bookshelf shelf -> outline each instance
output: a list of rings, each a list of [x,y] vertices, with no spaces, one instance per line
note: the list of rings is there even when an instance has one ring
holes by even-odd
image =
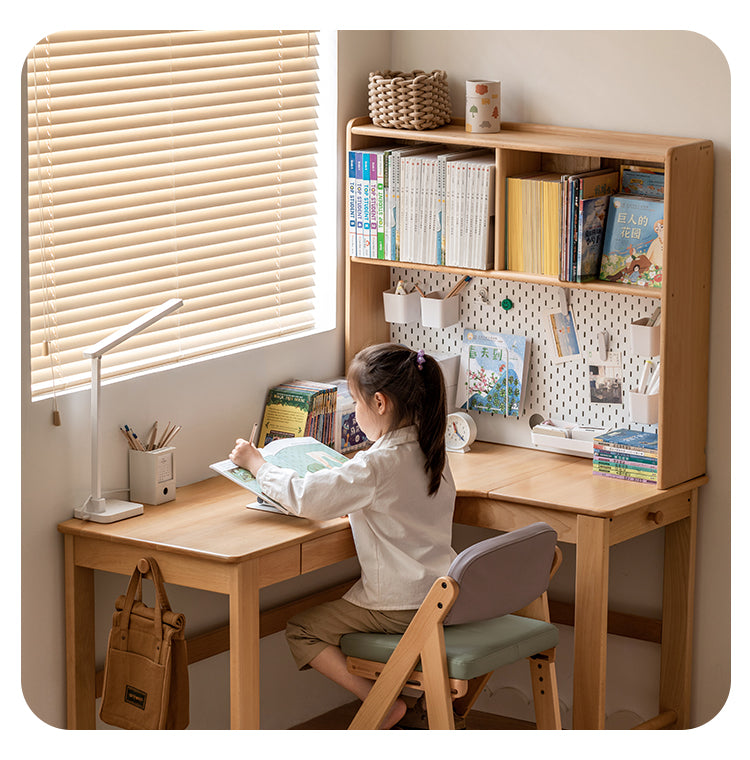
[[[508,281],[660,300],[661,308],[659,434],[659,488],[667,488],[705,474],[706,410],[707,394],[713,179],[713,144],[708,140],[518,123],[503,123],[499,134],[473,134],[465,132],[463,120],[454,120],[450,125],[427,131],[398,130],[374,126],[367,117],[350,120],[347,129],[347,152],[395,142],[477,147],[495,151],[495,267],[488,271],[351,257],[347,240],[346,271],[345,355],[347,363],[364,345],[390,340],[390,331],[383,314],[382,292],[389,288],[392,268],[475,276]],[[665,168],[665,196],[664,281],[661,289],[598,281],[583,283],[563,282],[554,277],[504,270],[506,178],[520,173],[539,170],[568,172],[589,169],[592,160],[604,167],[618,167],[622,162],[651,164]]]
[[[596,282],[581,283],[561,281],[555,277],[507,270],[483,270],[406,262],[397,262],[357,257],[351,259],[353,265],[361,264],[365,266],[398,267],[403,269],[449,273],[459,276],[486,277],[492,279],[533,283],[541,285],[588,290],[598,292],[606,292],[660,299],[662,295],[661,289],[645,288],[639,286],[616,283]]]

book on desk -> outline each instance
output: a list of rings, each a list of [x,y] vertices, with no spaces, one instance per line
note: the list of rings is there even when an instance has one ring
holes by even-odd
[[[291,469],[301,476],[323,469],[328,469],[339,466],[349,459],[340,453],[311,437],[280,438],[259,449],[266,460],[280,467]],[[284,514],[291,514],[280,504],[263,493],[257,479],[248,470],[237,465],[229,459],[209,465],[211,469],[240,486],[252,492],[256,497],[256,501],[248,503],[247,507]]]

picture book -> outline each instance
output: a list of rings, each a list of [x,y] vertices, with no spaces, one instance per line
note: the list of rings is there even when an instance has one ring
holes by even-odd
[[[620,168],[620,193],[624,194],[651,197],[664,200],[664,170],[660,168],[644,166],[622,164]]]
[[[611,282],[620,282],[660,288],[662,284],[663,270],[664,202],[651,198],[618,194],[610,197],[605,232],[599,278]]]
[[[341,466],[348,458],[311,437],[276,439],[260,449],[265,459],[280,467],[294,470],[300,476],[321,470]],[[248,507],[285,514],[289,514],[280,504],[263,493],[257,480],[250,472],[227,459],[210,465],[213,470],[256,495],[258,501],[249,503]]]
[[[505,415],[520,416],[523,406],[530,355],[530,341],[524,336],[496,333],[465,329],[463,338],[456,397],[456,407],[469,410],[486,411]]]
[[[336,385],[311,381],[294,380],[269,389],[260,430],[259,443],[263,446],[279,438],[310,436],[329,446],[333,445],[334,435],[334,421],[336,402]]]

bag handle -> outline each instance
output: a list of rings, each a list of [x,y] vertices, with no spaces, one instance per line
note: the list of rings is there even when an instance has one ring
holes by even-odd
[[[162,621],[162,611],[171,611],[164,586],[160,569],[155,559],[151,557],[144,557],[139,560],[132,574],[126,593],[121,620],[123,624],[121,628],[121,644],[126,648],[132,609],[135,601],[142,601],[142,579],[151,573],[151,579],[155,588],[154,627],[154,637],[156,641],[156,659],[159,659],[163,634]]]

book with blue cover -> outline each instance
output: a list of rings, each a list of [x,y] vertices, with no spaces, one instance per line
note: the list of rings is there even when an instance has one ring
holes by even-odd
[[[643,431],[624,429],[616,429],[607,432],[596,437],[594,440],[595,445],[600,444],[606,446],[616,446],[616,447],[656,453],[658,449],[658,433],[649,431]]]
[[[525,395],[530,354],[530,341],[525,336],[464,329],[456,397],[456,406],[462,409],[498,413],[508,416],[520,416]]]

